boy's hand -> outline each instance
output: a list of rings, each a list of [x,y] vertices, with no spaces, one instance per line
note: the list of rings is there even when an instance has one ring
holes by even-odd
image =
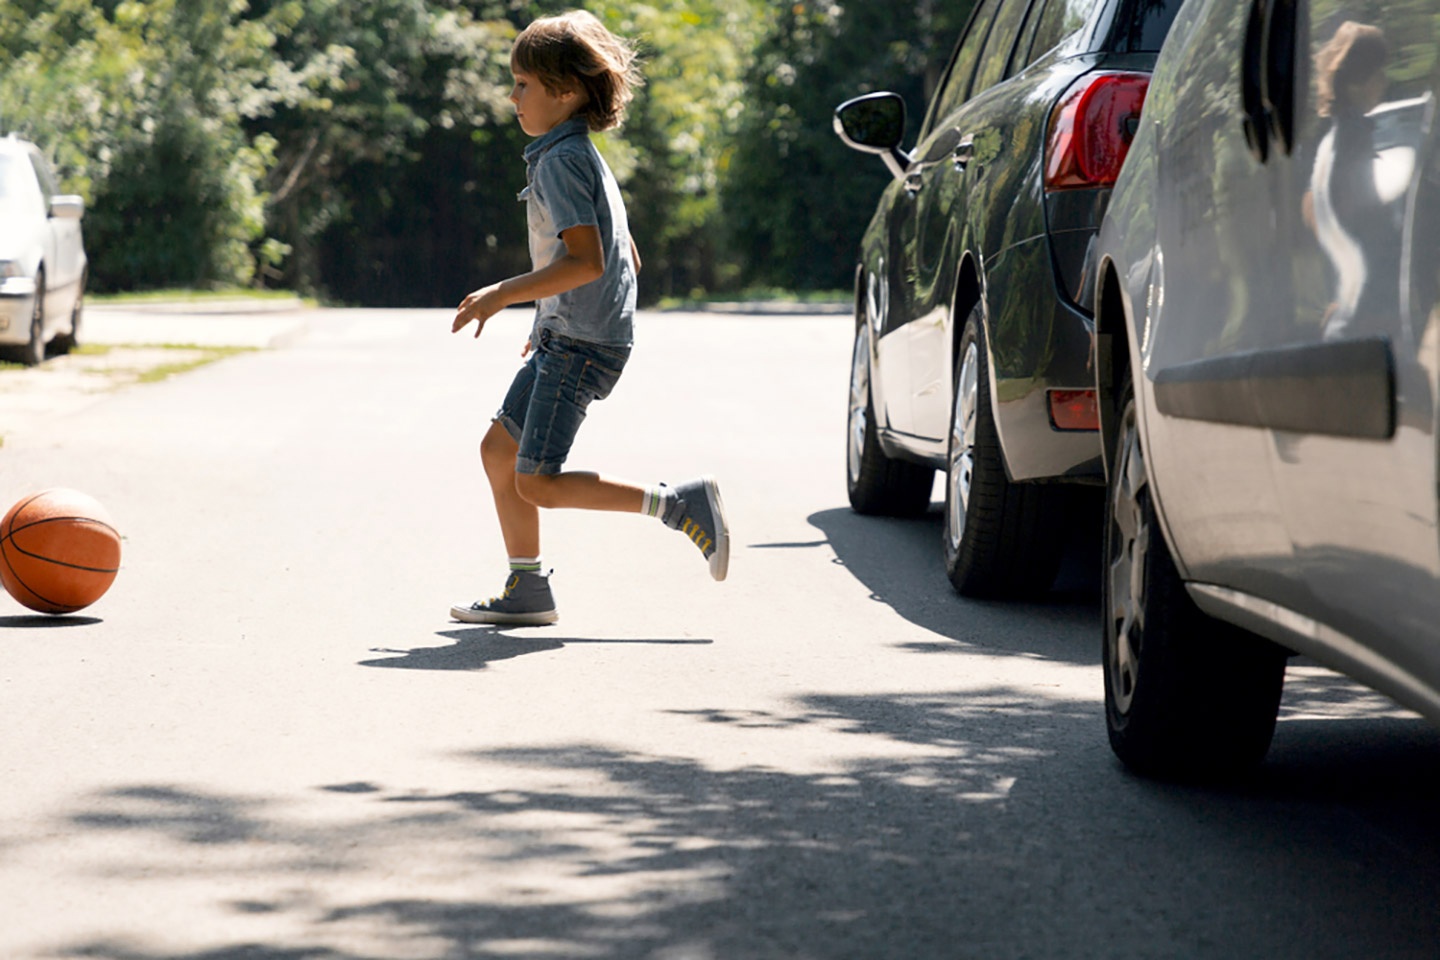
[[[508,305],[500,294],[500,284],[496,283],[468,294],[459,306],[452,327],[452,332],[458,332],[473,320],[477,321],[476,338],[480,336],[486,321],[492,316]]]

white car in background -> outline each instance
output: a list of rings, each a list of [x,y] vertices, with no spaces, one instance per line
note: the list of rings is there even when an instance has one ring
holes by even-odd
[[[82,197],[60,194],[53,174],[38,147],[12,136],[0,138],[0,349],[30,366],[41,363],[51,342],[56,351],[65,352],[77,343],[79,337],[87,263],[81,228],[84,206]]]

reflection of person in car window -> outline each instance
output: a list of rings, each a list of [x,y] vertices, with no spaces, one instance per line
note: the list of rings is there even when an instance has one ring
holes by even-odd
[[[1388,85],[1383,68],[1389,51],[1382,32],[1376,27],[1346,20],[1316,56],[1318,113],[1331,119],[1331,127],[1319,143],[1310,183],[1314,227],[1319,241],[1335,271],[1333,300],[1324,320],[1325,340],[1390,332],[1398,312],[1397,278],[1393,273],[1399,257],[1400,233],[1388,205],[1376,186],[1375,122],[1367,114],[1379,104]]]

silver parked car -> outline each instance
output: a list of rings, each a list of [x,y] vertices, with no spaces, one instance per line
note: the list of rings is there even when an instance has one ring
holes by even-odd
[[[1440,157],[1436,151],[1436,101],[1440,86],[1440,1],[1368,0],[1343,6],[1317,0],[1188,0],[1157,63],[1139,128],[1113,194],[1098,242],[1096,371],[1108,479],[1104,652],[1107,715],[1112,748],[1133,769],[1160,775],[1215,775],[1260,761],[1273,735],[1288,653],[1304,652],[1440,722],[1440,422],[1436,421],[1440,371]]]
[[[61,194],[44,155],[33,145],[12,136],[0,139],[0,345],[28,365],[43,361],[48,343],[63,352],[78,343],[87,265],[81,226],[85,206],[81,197]]]

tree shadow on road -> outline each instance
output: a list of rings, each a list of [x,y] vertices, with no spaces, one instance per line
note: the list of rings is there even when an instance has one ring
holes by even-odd
[[[474,752],[454,758],[466,787],[439,790],[367,779],[315,788],[346,808],[328,819],[285,815],[284,804],[142,784],[88,798],[58,826],[56,837],[130,835],[152,859],[106,865],[108,882],[144,884],[159,876],[215,885],[216,910],[275,924],[267,935],[237,944],[190,923],[61,945],[61,955],[106,960],[367,960],[390,956],[562,958],[987,958],[1431,958],[1440,933],[1437,806],[1440,802],[1440,742],[1421,722],[1399,719],[1282,722],[1275,760],[1247,781],[1221,789],[1156,784],[1127,776],[1108,755],[1098,706],[999,687],[979,692],[810,696],[769,712],[704,711],[696,722],[731,725],[738,738],[839,735],[859,749],[858,758],[807,773],[757,766],[715,769],[688,757],[628,753],[588,743]],[[424,879],[451,878],[438,893]]]
[[[627,644],[700,645],[711,644],[712,640],[700,638],[609,639],[569,637],[537,636],[530,633],[534,628],[525,628],[526,633],[518,635],[503,627],[477,626],[441,631],[436,635],[456,641],[448,646],[404,649],[372,648],[372,652],[388,656],[358,662],[362,666],[398,669],[465,671],[485,670],[491,663],[530,654],[563,649],[566,645],[587,644]]]
[[[871,591],[871,599],[888,604],[902,617],[948,641],[960,641],[964,646],[944,642],[912,644],[908,647],[918,653],[962,653],[974,647],[1088,665],[1099,664],[1099,539],[1097,530],[1075,530],[1051,592],[1036,602],[979,601],[956,595],[943,571],[941,543],[943,518],[936,509],[919,518],[883,518],[858,515],[846,507],[811,514],[808,521],[823,533],[837,560]]]

